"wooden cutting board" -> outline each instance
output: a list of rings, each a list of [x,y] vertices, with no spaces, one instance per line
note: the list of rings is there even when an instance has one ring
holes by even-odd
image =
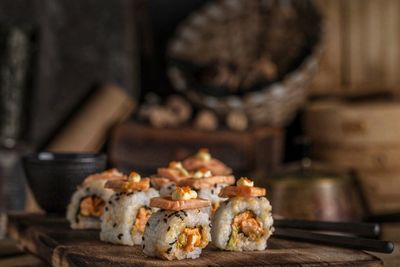
[[[47,217],[43,215],[10,215],[8,222],[8,233],[13,239],[17,240],[21,247],[45,260],[54,266],[175,266],[255,266],[374,266],[383,266],[382,261],[378,258],[362,251],[323,246],[300,242],[282,240],[271,237],[267,250],[254,252],[226,252],[218,250],[210,245],[203,251],[201,258],[193,260],[167,261],[146,257],[142,252],[140,246],[133,247],[116,245],[100,242],[98,230],[70,230],[66,220],[58,217]]]

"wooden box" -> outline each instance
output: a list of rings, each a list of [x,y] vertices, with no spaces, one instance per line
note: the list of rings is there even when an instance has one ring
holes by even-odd
[[[190,128],[178,128],[160,129],[145,125],[132,122],[128,122],[117,127],[112,135],[109,148],[109,154],[112,165],[127,171],[134,169],[138,170],[146,174],[151,174],[155,172],[158,167],[167,165],[170,160],[181,160],[203,147],[209,148],[212,155],[221,160],[234,169],[236,175],[244,174],[248,174],[256,172],[265,174],[277,170],[281,162],[283,149],[284,135],[282,129],[274,128],[258,128],[242,132],[237,132],[226,130],[221,130],[209,132],[201,131]]]
[[[371,102],[351,103],[335,101],[321,101],[310,104],[305,111],[305,128],[307,133],[311,138],[313,142],[312,154],[315,159],[330,163],[335,166],[339,166],[352,169],[357,173],[371,213],[377,214],[400,211],[400,192],[397,187],[400,182],[400,130],[398,123],[400,116],[400,102]]]

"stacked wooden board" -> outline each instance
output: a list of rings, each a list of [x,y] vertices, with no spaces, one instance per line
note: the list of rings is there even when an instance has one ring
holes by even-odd
[[[400,194],[397,186],[400,181],[400,128],[399,124],[400,114],[400,102],[355,102],[349,103],[337,101],[321,101],[310,104],[306,110],[305,123],[306,132],[313,139],[313,154],[314,158],[328,162],[334,165],[354,169],[357,173],[367,198],[368,204],[372,213],[376,214],[400,211]]]

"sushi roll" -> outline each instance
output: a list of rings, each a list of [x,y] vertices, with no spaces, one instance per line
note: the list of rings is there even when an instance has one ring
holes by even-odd
[[[188,187],[177,187],[172,194],[172,196],[166,197],[159,197],[151,199],[150,206],[160,208],[161,210],[151,215],[144,232],[143,251],[147,256],[157,257],[168,260],[192,258],[194,259],[199,257],[203,248],[211,241],[209,213],[203,209],[211,206],[208,200],[197,198],[197,193]]]
[[[191,175],[183,166],[181,162],[173,161],[166,167],[158,168],[157,175],[153,176],[151,180],[154,187],[159,189],[160,196],[170,196],[175,189],[177,182],[191,177]]]
[[[103,214],[105,204],[113,193],[113,190],[104,188],[105,183],[109,180],[121,179],[124,175],[114,168],[110,170],[88,176],[78,188],[72,196],[70,203],[67,208],[67,212],[66,217],[69,222],[72,229],[100,229],[101,223],[100,218]]]
[[[229,175],[232,173],[232,169],[228,167],[222,162],[217,159],[212,157],[207,148],[202,148],[194,155],[188,158],[183,161],[183,166],[186,170],[194,172],[201,169],[201,168],[205,168],[209,170],[215,175]]]
[[[195,172],[191,178],[185,179],[178,182],[178,186],[188,186],[194,189],[197,193],[200,198],[207,199],[211,202],[211,208],[210,210],[212,216],[218,208],[221,202],[226,200],[226,198],[220,198],[219,194],[222,188],[235,183],[235,178],[231,175],[221,176],[223,175],[216,176],[211,173],[211,171],[204,167],[199,170]]]
[[[139,174],[135,172],[131,172],[129,176],[121,180],[108,181],[104,187],[113,189],[115,192],[106,204],[104,214],[102,218],[100,237],[102,241],[110,242],[116,244],[120,244],[132,246],[141,244],[145,226],[151,214],[157,210],[148,206],[151,198],[159,196],[158,191],[153,188],[150,188],[150,179],[146,178],[142,179]]]
[[[267,246],[267,240],[273,232],[273,219],[271,213],[271,206],[268,200],[264,197],[266,193],[264,188],[255,187],[251,180],[242,177],[238,181],[236,186],[229,186],[222,189],[219,195],[222,197],[226,197],[230,199],[222,203],[212,220],[213,227],[211,232],[213,245],[223,250],[238,251],[243,251],[264,250]]]

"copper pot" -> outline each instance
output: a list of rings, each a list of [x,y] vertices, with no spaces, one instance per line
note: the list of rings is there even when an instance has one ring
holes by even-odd
[[[297,171],[293,171],[285,172],[268,180],[267,185],[269,189],[269,196],[273,209],[274,214],[287,218],[315,220],[336,221],[359,221],[363,218],[365,209],[364,203],[354,177],[348,173],[344,172],[321,171],[321,168],[316,169],[311,167],[305,168],[302,166]]]

